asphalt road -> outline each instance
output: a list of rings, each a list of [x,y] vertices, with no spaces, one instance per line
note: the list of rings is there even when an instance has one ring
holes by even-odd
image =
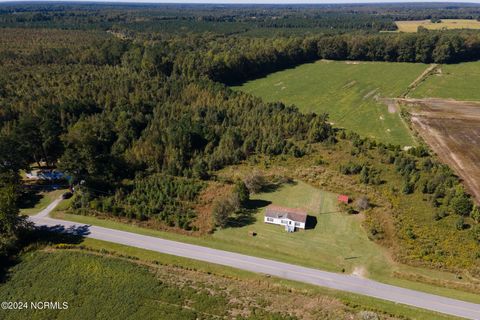
[[[323,271],[256,257],[219,250],[143,235],[95,226],[78,224],[73,222],[49,218],[49,213],[61,200],[56,200],[44,210],[29,219],[39,226],[43,225],[81,234],[87,237],[168,254],[174,255],[259,273],[266,274],[282,278],[368,296],[460,317],[471,319],[480,319],[480,304],[476,304],[434,295],[381,283],[371,280],[351,275],[346,275]]]

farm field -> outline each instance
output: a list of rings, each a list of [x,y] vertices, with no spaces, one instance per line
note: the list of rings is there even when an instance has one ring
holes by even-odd
[[[433,23],[429,20],[403,21],[395,21],[399,32],[416,32],[420,26],[430,30],[455,29],[480,29],[480,21],[467,19],[443,19],[438,23]]]
[[[452,101],[435,99],[424,99],[422,100],[406,100],[407,103],[417,106],[411,112],[411,120],[415,128],[437,154],[441,160],[448,164],[463,180],[467,188],[480,204],[480,103]]]
[[[136,319],[150,319],[154,313],[156,319],[207,319],[230,318],[240,314],[246,319],[293,319],[319,319],[357,318],[365,310],[373,310],[380,319],[412,318],[421,319],[451,319],[449,317],[376,299],[316,287],[275,278],[266,278],[262,276],[237,270],[137,249],[132,252],[131,248],[86,238],[82,245],[86,250],[79,250],[73,245],[68,249],[57,250],[55,246],[23,254],[20,262],[9,270],[8,276],[0,288],[0,299],[11,300],[19,296],[28,301],[34,301],[48,293],[51,301],[69,302],[69,309],[31,312],[27,310],[0,313],[0,319],[43,319],[47,317],[51,319],[111,318],[112,313],[121,318]],[[94,251],[102,248],[102,255]]]
[[[446,65],[441,65],[439,71],[427,78],[414,89],[409,95],[409,97],[416,98],[431,98],[429,97],[439,98],[461,100],[480,100],[480,91],[478,85],[480,82],[480,62],[471,62]]]
[[[248,281],[240,281],[174,267],[145,265],[137,262],[126,261],[122,259],[64,250],[49,252],[31,252],[20,264],[13,268],[11,278],[6,285],[0,286],[0,298],[4,301],[14,301],[20,297],[25,301],[37,301],[39,297],[48,297],[49,301],[69,302],[68,310],[50,310],[32,311],[28,310],[2,311],[0,318],[7,314],[9,319],[81,319],[109,319],[114,313],[118,318],[141,319],[153,318],[158,319],[200,319],[230,318],[233,314],[241,313],[247,316],[255,312],[261,317],[283,319],[289,316],[276,310],[291,311],[297,294],[291,294],[286,291],[277,293],[283,297],[282,302],[292,299],[290,308],[280,308],[273,296],[278,292],[269,291],[265,284],[253,284]],[[331,305],[334,309],[329,316],[345,317],[349,310],[342,304],[335,306],[333,300]],[[309,310],[304,304],[305,316],[325,308],[319,305]],[[298,305],[294,312],[299,313],[302,307]]]
[[[343,127],[355,131],[364,136],[371,137],[383,142],[403,145],[415,145],[414,139],[395,108],[389,108],[384,104],[377,101],[379,97],[389,98],[401,96],[407,89],[429,66],[423,64],[403,63],[322,61],[309,64],[305,64],[295,68],[274,73],[262,78],[248,82],[233,89],[244,91],[260,97],[268,101],[281,101],[287,104],[297,106],[302,112],[328,113],[332,122],[337,126]]]

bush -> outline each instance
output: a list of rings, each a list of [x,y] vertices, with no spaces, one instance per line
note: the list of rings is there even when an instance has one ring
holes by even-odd
[[[215,220],[215,224],[220,227],[225,228],[228,224],[228,222],[231,216],[240,209],[240,202],[238,196],[234,193],[219,199],[215,203],[213,209],[213,215]]]
[[[366,210],[370,208],[370,204],[368,198],[365,196],[360,196],[355,202],[355,208],[359,211],[361,211]]]
[[[464,219],[461,215],[456,221],[455,224],[456,229],[459,230],[463,230],[465,228],[465,224]]]
[[[236,195],[237,196],[240,203],[240,204],[244,204],[249,200],[250,194],[249,190],[248,189],[243,181],[237,181],[235,184],[234,190],[233,191]]]
[[[472,228],[471,233],[475,241],[479,244],[480,244],[480,225],[477,225]]]
[[[259,192],[265,187],[266,183],[266,181],[262,173],[258,172],[253,172],[245,177],[244,179],[244,183],[245,185],[248,189],[251,194],[254,194]]]
[[[480,223],[480,208],[479,210],[478,206],[474,205],[470,214],[471,218],[477,223]]]
[[[348,175],[352,175],[360,173],[362,169],[362,166],[358,164],[356,164],[352,162],[348,162],[348,163],[341,165],[339,169],[342,174]]]
[[[451,209],[456,213],[463,216],[467,216],[471,213],[473,206],[471,199],[462,191],[455,195],[451,201]]]

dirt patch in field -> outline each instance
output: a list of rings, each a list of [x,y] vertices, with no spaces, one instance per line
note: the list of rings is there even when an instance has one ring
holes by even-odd
[[[377,101],[386,105],[387,105],[389,114],[390,113],[394,113],[398,112],[398,109],[397,100],[392,98],[378,98]]]
[[[444,162],[450,166],[462,179],[466,187],[472,195],[476,198],[476,202],[480,203],[480,102],[459,101],[440,99],[399,99],[399,102],[412,107],[410,111],[413,126],[439,157]]]

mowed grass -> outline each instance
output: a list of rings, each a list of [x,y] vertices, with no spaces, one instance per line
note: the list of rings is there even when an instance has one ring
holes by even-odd
[[[443,19],[438,23],[433,23],[429,20],[403,21],[397,21],[396,24],[400,32],[408,32],[410,33],[418,31],[418,27],[423,27],[430,30],[455,29],[480,29],[480,21],[475,20],[463,19]]]
[[[42,192],[38,194],[39,200],[33,206],[22,208],[20,210],[20,214],[25,215],[34,215],[38,213],[42,210],[46,208],[49,204],[66,192],[66,190],[64,189],[58,189],[60,190],[56,190],[47,192]]]
[[[214,233],[213,238],[224,243],[231,243],[243,247],[253,248],[257,251],[270,252],[296,263],[307,261],[323,269],[339,272],[343,269],[348,273],[355,271],[367,273],[371,271],[375,273],[387,267],[386,259],[381,248],[369,240],[361,226],[361,217],[340,212],[337,203],[337,195],[319,190],[303,182],[298,182],[291,185],[284,185],[274,192],[258,194],[251,198],[270,202],[276,205],[303,208],[307,210],[308,214],[316,220],[316,224],[313,229],[301,230],[294,233],[287,233],[282,226],[264,223],[264,209],[258,211],[255,217],[255,223],[247,226],[220,230]],[[256,236],[249,235],[250,232],[256,232]]]
[[[295,68],[274,73],[266,77],[248,82],[233,89],[244,91],[260,97],[267,101],[281,101],[289,105],[293,104],[303,112],[328,113],[332,122],[337,126],[343,127],[383,142],[398,144],[403,146],[415,144],[411,133],[397,112],[391,113],[385,104],[377,101],[378,97],[392,98],[400,96],[416,78],[420,76],[427,66],[423,64],[403,63],[323,61],[305,64]]]
[[[480,78],[480,61],[455,64],[440,66],[441,73],[430,75],[426,80],[419,84],[415,90],[409,94],[410,96],[416,98],[424,98],[433,97],[449,99],[464,100],[480,100],[480,92],[479,88]]]

